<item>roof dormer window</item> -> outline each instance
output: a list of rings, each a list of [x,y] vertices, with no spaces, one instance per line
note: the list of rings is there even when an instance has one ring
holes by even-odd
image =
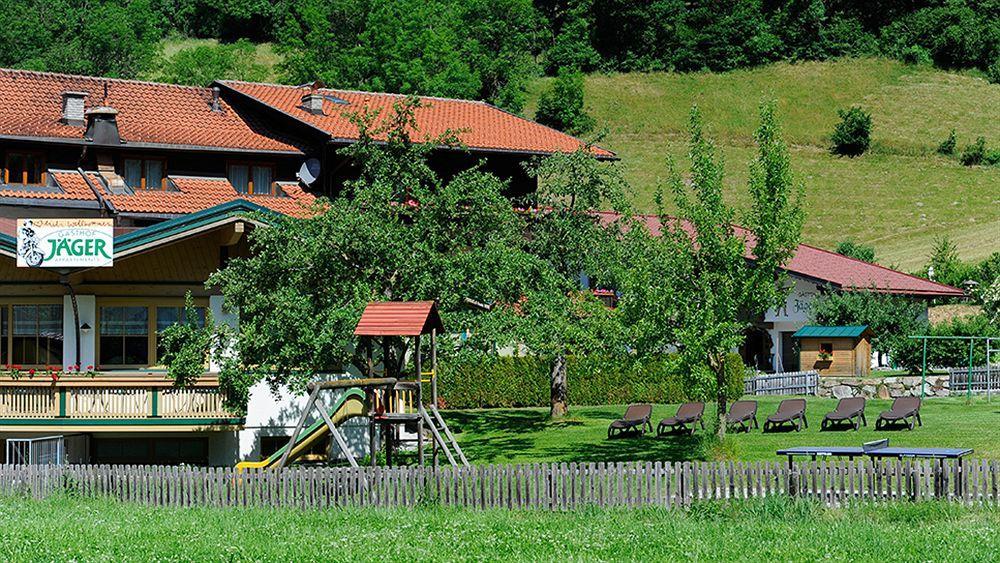
[[[39,152],[24,151],[6,153],[4,172],[3,175],[4,183],[9,184],[38,185],[44,185],[46,181],[45,164],[44,154]]]
[[[274,165],[269,163],[234,162],[229,164],[227,176],[230,182],[238,193],[248,195],[274,195]]]
[[[123,162],[123,177],[127,185],[134,190],[163,190],[165,186],[165,159],[145,157],[143,158],[125,158]]]

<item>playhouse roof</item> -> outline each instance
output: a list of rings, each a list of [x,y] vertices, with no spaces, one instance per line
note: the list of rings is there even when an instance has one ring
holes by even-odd
[[[858,338],[870,331],[867,325],[839,326],[823,326],[807,325],[795,332],[791,337],[796,339],[803,338]]]
[[[419,301],[415,302],[372,302],[367,305],[353,333],[358,336],[416,336],[430,333],[433,329],[441,333],[444,329],[434,301]]]

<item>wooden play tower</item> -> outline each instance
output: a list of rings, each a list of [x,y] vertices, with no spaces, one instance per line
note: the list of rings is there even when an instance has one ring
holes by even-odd
[[[319,398],[323,391],[361,389],[366,395],[365,405],[369,424],[369,456],[373,466],[377,464],[377,452],[384,449],[386,465],[393,465],[393,453],[401,443],[415,442],[419,464],[425,465],[425,433],[430,432],[433,464],[437,466],[442,455],[453,466],[470,464],[437,408],[437,336],[444,329],[434,301],[414,302],[374,302],[367,305],[354,331],[359,340],[357,349],[365,360],[366,378],[316,382],[309,385],[310,396],[283,457],[276,467],[285,467],[287,454],[298,440],[309,414],[315,408],[323,419],[331,434],[352,466],[359,466],[344,437],[324,408]],[[376,362],[375,350],[380,350],[381,361]],[[425,385],[429,385],[429,401],[425,402],[427,395]],[[424,370],[428,362],[431,369]]]

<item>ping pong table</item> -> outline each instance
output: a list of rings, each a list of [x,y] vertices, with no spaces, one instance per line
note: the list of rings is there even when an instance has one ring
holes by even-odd
[[[890,447],[888,438],[865,443],[860,447],[842,446],[801,446],[778,450],[775,454],[786,456],[790,465],[795,457],[810,457],[815,460],[821,457],[846,457],[850,459],[866,456],[872,458],[918,458],[943,460],[947,459],[956,460],[961,467],[962,458],[973,453],[973,449],[967,448],[898,447]]]

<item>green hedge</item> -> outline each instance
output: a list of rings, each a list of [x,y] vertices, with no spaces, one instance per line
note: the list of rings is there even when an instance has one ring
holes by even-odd
[[[532,356],[512,357],[492,357],[474,360],[454,361],[440,365],[439,395],[447,408],[470,408],[548,406],[550,399],[549,379],[550,361]],[[586,357],[570,358],[567,369],[569,403],[574,405],[622,404],[631,402],[676,403],[685,399],[682,377],[675,357],[668,357],[640,363],[628,358]]]

